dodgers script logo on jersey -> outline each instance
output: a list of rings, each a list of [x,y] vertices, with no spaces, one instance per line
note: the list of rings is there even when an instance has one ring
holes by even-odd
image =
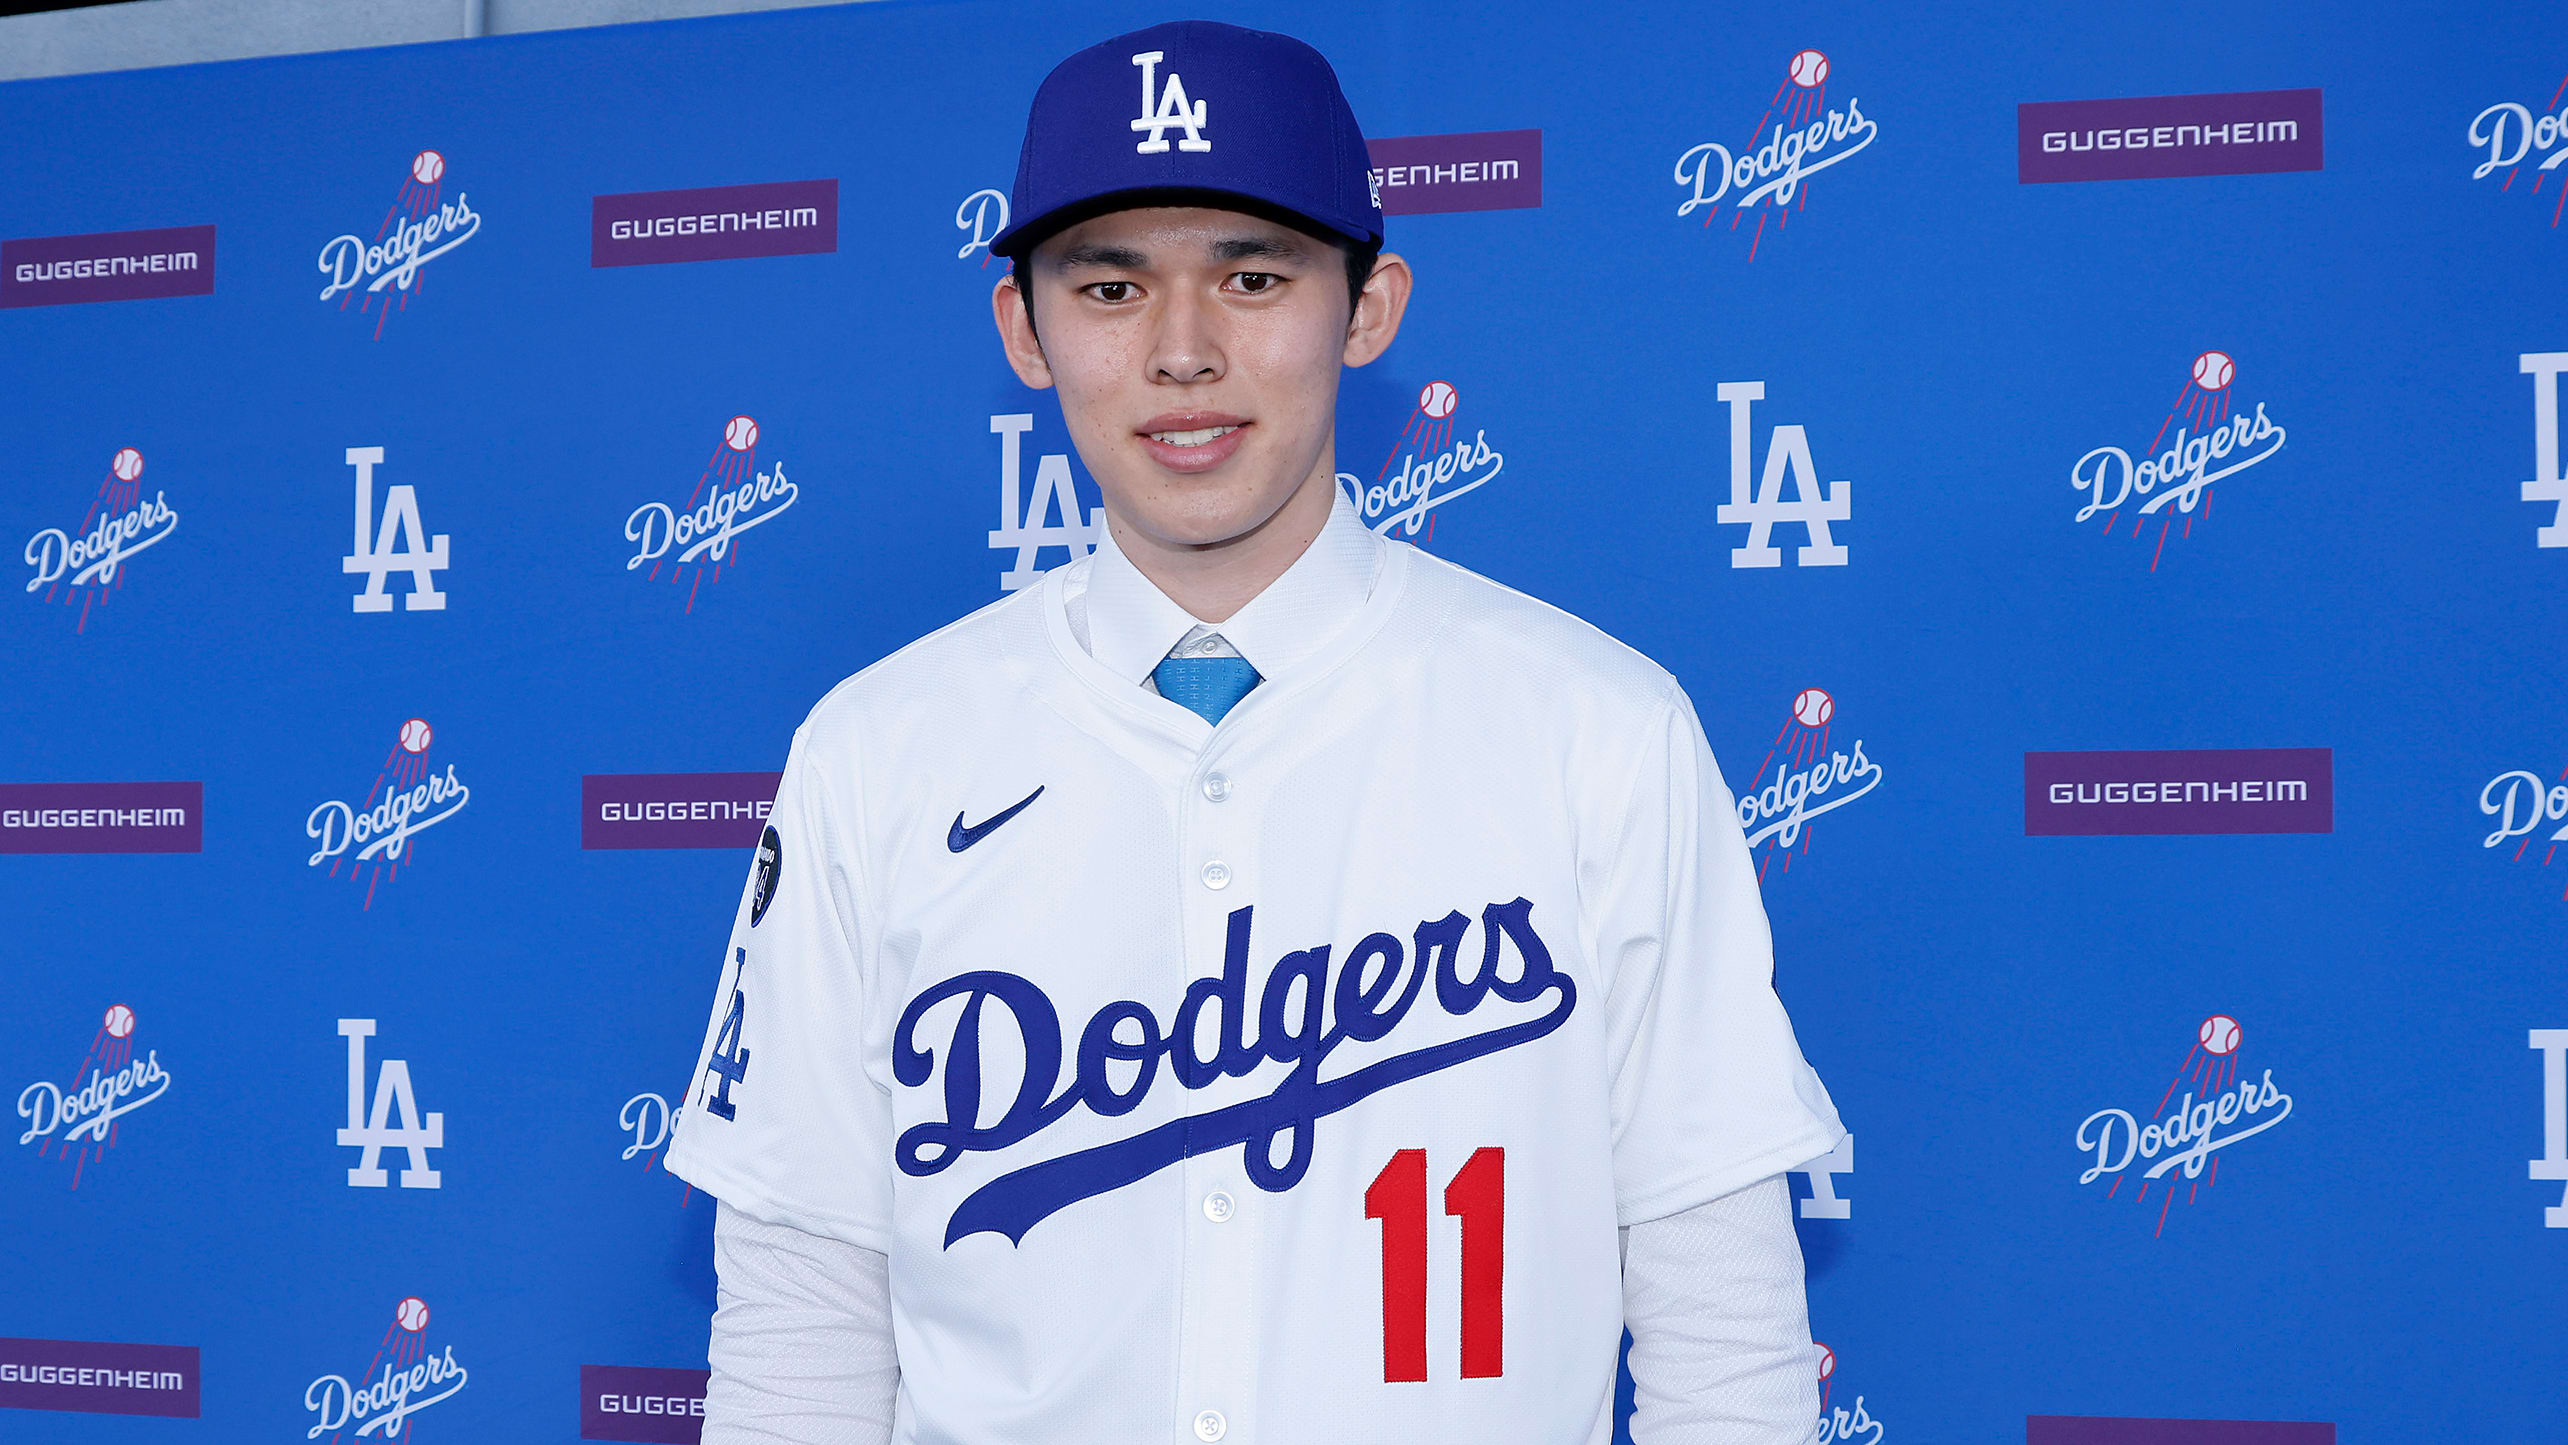
[[[1028,978],[994,969],[962,972],[912,996],[893,1030],[895,1081],[941,1103],[943,1115],[903,1131],[893,1153],[902,1172],[931,1177],[974,1154],[1010,1152],[1010,1169],[972,1191],[948,1219],[945,1245],[991,1231],[1018,1243],[1040,1221],[1080,1201],[1130,1185],[1184,1159],[1243,1146],[1244,1172],[1262,1190],[1281,1193],[1299,1183],[1312,1163],[1319,1121],[1401,1083],[1544,1037],[1568,1019],[1579,994],[1533,923],[1534,904],[1520,897],[1481,909],[1479,962],[1468,974],[1464,960],[1475,920],[1458,910],[1417,923],[1406,947],[1392,932],[1368,932],[1331,967],[1337,944],[1321,943],[1285,953],[1271,966],[1252,1000],[1248,974],[1254,908],[1229,914],[1222,973],[1192,982],[1167,1020],[1142,1001],[1124,1000],[1101,1007],[1072,1038],[1048,994]],[[1284,1070],[1266,1095],[1164,1124],[1105,1145],[1042,1157],[1040,1147],[1019,1150],[1077,1106],[1108,1119],[1132,1112],[1163,1077],[1189,1091],[1282,1064]],[[704,1110],[718,1119],[733,1119],[755,1055],[744,1032],[747,953],[739,949],[740,969],[712,1050]],[[1492,1007],[1500,1017],[1477,1034],[1402,1051],[1380,1045],[1397,1031],[1432,975],[1436,1005],[1455,1019]],[[989,1124],[982,1089],[994,1047],[1018,1055],[1018,1087]],[[1326,1079],[1320,1070],[1350,1044],[1364,1062]],[[772,890],[762,884],[752,923]]]
[[[309,868],[330,860],[328,877],[337,878],[345,861],[351,881],[362,875],[367,883],[364,907],[370,909],[377,884],[417,859],[412,837],[455,816],[470,802],[471,792],[450,762],[441,774],[424,758],[433,743],[434,731],[424,719],[414,717],[403,722],[374,782],[358,805],[335,799],[318,804],[307,817],[306,834],[318,845],[306,861]]]
[[[2519,357],[2519,371],[2534,378],[2534,477],[2520,484],[2520,498],[2525,502],[2550,506],[2549,516],[2537,526],[2534,538],[2537,548],[2568,548],[2568,471],[2563,471],[2559,421],[2559,376],[2568,369],[2568,352],[2526,353]]]
[[[1778,857],[1788,874],[1794,852],[1808,853],[1811,819],[1861,799],[1881,784],[1884,770],[1865,755],[1864,739],[1854,739],[1850,751],[1836,749],[1831,742],[1836,703],[1830,692],[1808,687],[1794,697],[1788,716],[1747,785],[1739,790],[1736,810],[1750,850],[1758,855],[1760,883]]]
[[[1343,471],[1335,475],[1363,522],[1374,531],[1421,543],[1433,537],[1432,510],[1497,478],[1505,466],[1505,456],[1489,446],[1485,429],[1476,429],[1469,440],[1455,442],[1459,393],[1450,382],[1436,379],[1422,388],[1403,428],[1371,481]]]
[[[405,311],[409,300],[421,290],[421,268],[474,238],[482,221],[460,189],[450,202],[442,197],[446,157],[434,149],[416,153],[389,209],[370,237],[344,233],[322,246],[317,267],[328,280],[319,297],[324,302],[337,298],[342,311],[355,299],[361,314],[374,313],[373,338],[380,339],[385,322],[397,305]]]
[[[2482,157],[2469,174],[2473,182],[2496,180],[2499,193],[2516,193],[2521,173],[2529,167],[2534,176],[2520,191],[2538,202],[2543,184],[2548,183],[2552,192],[2549,226],[2555,230],[2568,203],[2568,178],[2560,169],[2568,160],[2568,109],[2561,106],[2568,94],[2568,76],[2563,76],[2540,115],[2515,100],[2495,102],[2474,116],[2465,133],[2466,144]]]
[[[17,1097],[17,1116],[26,1123],[17,1144],[37,1143],[36,1157],[71,1161],[70,1186],[77,1190],[86,1164],[105,1155],[121,1138],[120,1119],[162,1098],[172,1082],[153,1048],[136,1061],[133,1040],[138,1020],[132,1008],[120,1003],[109,1007],[84,1054],[64,1085],[42,1080],[27,1085]]]
[[[177,529],[180,515],[167,502],[165,490],[157,490],[149,501],[142,500],[138,484],[145,467],[143,455],[131,446],[116,450],[91,502],[74,529],[46,528],[35,533],[24,549],[25,560],[35,571],[24,590],[31,595],[43,589],[42,602],[80,603],[76,632],[84,632],[92,605],[122,590],[125,560],[168,539]]]
[[[1071,562],[1090,554],[1103,538],[1107,518],[1102,505],[1089,509],[1083,522],[1068,452],[1046,452],[1038,461],[1031,495],[1024,488],[1022,462],[1025,436],[1033,430],[1034,418],[1030,413],[991,415],[988,430],[1000,438],[999,505],[1000,525],[987,534],[991,549],[1016,552],[1014,564],[999,576],[1001,590],[1012,592],[1032,584],[1047,570],[1036,563],[1045,549],[1062,549]]]
[[[739,535],[778,517],[793,506],[799,495],[779,459],[767,471],[758,469],[756,451],[761,429],[752,417],[736,414],[725,423],[721,437],[681,507],[655,501],[645,503],[629,515],[622,534],[637,550],[623,564],[628,573],[650,563],[647,580],[657,582],[665,569],[671,584],[687,587],[686,612],[690,615],[703,583],[720,580],[725,566],[736,559]]]
[[[2215,350],[2201,353],[2192,362],[2189,376],[2137,463],[2121,446],[2103,445],[2086,452],[2070,468],[2069,483],[2087,499],[2073,517],[2081,525],[2100,512],[2108,515],[2101,535],[2112,536],[2125,504],[2141,498],[2123,535],[2152,542],[2150,570],[2155,573],[2176,520],[2183,519],[2178,541],[2189,540],[2196,520],[2209,521],[2213,483],[2253,468],[2279,453],[2288,438],[2285,429],[2267,416],[2264,402],[2233,416],[2230,389],[2236,379],[2236,365],[2227,353]]]
[[[411,1295],[397,1302],[392,1319],[367,1366],[353,1383],[341,1374],[325,1374],[312,1381],[303,1395],[305,1410],[318,1418],[307,1430],[308,1440],[328,1434],[333,1443],[353,1424],[355,1438],[375,1436],[386,1442],[404,1438],[412,1416],[454,1396],[469,1384],[469,1371],[456,1359],[451,1344],[438,1351],[425,1337],[431,1313],[423,1299]]]
[[[2482,849],[2497,850],[2511,842],[2514,846],[2506,853],[2510,863],[2522,861],[2537,841],[2543,845],[2538,854],[2538,866],[2548,868],[2568,842],[2568,768],[2562,768],[2555,783],[2530,770],[2517,769],[2498,774],[2481,789],[2477,800],[2480,813],[2496,821],[2493,829],[2480,840]],[[2568,899],[2568,890],[2563,890],[2562,899]]]
[[[2114,1107],[2097,1110],[2078,1125],[2074,1145],[2093,1160],[2077,1180],[2083,1187],[2108,1174],[2116,1176],[2105,1197],[2115,1197],[2134,1164],[2146,1163],[2137,1197],[2144,1205],[2152,1189],[2164,1184],[2154,1234],[2162,1236],[2168,1211],[2177,1194],[2180,1181],[2166,1177],[2179,1170],[2189,1206],[2218,1181],[2218,1152],[2285,1122],[2293,1108],[2292,1096],[2277,1089],[2269,1067],[2258,1078],[2248,1079],[2240,1054],[2244,1034],[2235,1018],[2215,1014],[2199,1025],[2197,1040],[2150,1114],[2173,1107],[2164,1118],[2141,1126],[2130,1112]]]
[[[1721,202],[1737,192],[1727,211],[1727,228],[1735,233],[1748,213],[1757,211],[1757,223],[1750,235],[1747,258],[1753,263],[1769,220],[1781,231],[1796,210],[1806,209],[1811,176],[1862,153],[1877,139],[1877,125],[1861,113],[1859,101],[1850,95],[1842,111],[1829,106],[1826,87],[1833,65],[1823,52],[1806,48],[1789,58],[1785,73],[1743,147],[1736,153],[1718,142],[1701,142],[1684,151],[1674,167],[1674,182],[1689,193],[1675,211],[1679,219],[1704,210],[1702,225],[1708,229],[1722,212]]]
[[[954,218],[955,226],[966,234],[966,240],[956,253],[957,259],[970,259],[976,252],[981,256],[980,267],[986,269],[990,260],[989,243],[1008,227],[1010,216],[1010,201],[1004,190],[983,188],[970,192],[958,206]]]

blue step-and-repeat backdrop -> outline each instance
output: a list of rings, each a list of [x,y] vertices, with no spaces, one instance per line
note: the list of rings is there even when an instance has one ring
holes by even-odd
[[[1325,8],[1214,5],[1322,47],[1372,135],[1391,237],[1421,281],[1398,345],[1346,383],[1337,465],[1369,523],[1593,619],[1683,679],[1738,795],[1777,937],[1778,985],[1855,1138],[1793,1178],[1830,1442],[2568,1440],[2568,727],[2568,487],[2557,422],[2568,349],[2568,24],[2554,8],[2357,5],[1579,7],[1399,0]],[[0,1098],[0,1436],[12,1441],[692,1440],[712,1295],[711,1204],[658,1167],[789,731],[834,681],[1088,548],[1099,514],[1054,402],[1004,368],[986,309],[1027,98],[1058,57],[1171,12],[1115,0],[1076,8],[896,3],[0,85],[0,527],[18,586],[0,590]]]

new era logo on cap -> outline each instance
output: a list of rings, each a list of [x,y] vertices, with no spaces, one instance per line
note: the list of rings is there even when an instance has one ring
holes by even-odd
[[[1240,208],[1284,213],[1315,231],[1361,246],[1379,244],[1383,232],[1365,142],[1330,65],[1314,49],[1290,37],[1212,22],[1190,21],[1157,26],[1093,46],[1065,60],[1044,80],[1031,107],[1010,209],[1015,222],[990,242],[992,253],[1017,258],[1046,237],[1094,214],[1141,205],[1246,203]],[[1217,149],[1212,124],[1216,111],[1227,120]],[[1137,71],[1141,90],[1136,114],[1132,88]]]

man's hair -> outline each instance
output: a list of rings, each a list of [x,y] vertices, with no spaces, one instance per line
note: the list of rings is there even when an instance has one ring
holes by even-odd
[[[1318,236],[1297,225],[1296,230],[1302,230],[1338,250],[1344,259],[1352,313],[1359,306],[1363,289],[1378,262],[1382,247],[1379,241],[1359,246],[1340,238]],[[1035,326],[1032,304],[1031,272],[1027,269],[1033,254],[1030,248],[1013,263],[1012,270],[1031,331]]]

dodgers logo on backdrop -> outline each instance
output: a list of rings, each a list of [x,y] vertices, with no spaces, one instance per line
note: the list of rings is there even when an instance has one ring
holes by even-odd
[[[87,1164],[101,1157],[120,1140],[125,1128],[118,1121],[162,1098],[172,1081],[152,1048],[136,1059],[133,1038],[138,1025],[135,1011],[121,1003],[109,1007],[80,1061],[63,1085],[42,1079],[26,1086],[17,1097],[17,1115],[26,1124],[16,1141],[22,1146],[36,1142],[36,1157],[71,1161],[70,1186],[76,1190]]]
[[[988,249],[991,241],[1006,229],[1010,219],[1010,201],[1004,191],[992,188],[983,188],[974,191],[965,197],[955,212],[955,227],[966,234],[966,240],[956,253],[957,259],[970,259],[977,251],[981,256],[981,266],[986,268],[991,257]]]
[[[378,531],[374,506],[374,472],[386,459],[385,447],[346,448],[345,461],[353,470],[354,527],[352,552],[343,559],[343,574],[365,576],[365,584],[352,598],[353,613],[390,613],[394,599],[385,587],[391,572],[407,573],[410,587],[401,604],[409,611],[445,611],[448,596],[438,588],[436,574],[450,567],[449,535],[426,533],[414,484],[402,483],[389,486]]]
[[[317,267],[327,281],[318,298],[325,302],[337,297],[341,311],[354,299],[361,313],[375,313],[374,338],[378,339],[396,303],[402,310],[421,289],[422,268],[477,236],[481,221],[459,188],[451,201],[444,199],[443,184],[447,161],[439,151],[425,149],[415,155],[391,205],[370,238],[353,233],[342,234],[322,246]]]
[[[1455,441],[1459,394],[1449,381],[1435,380],[1423,387],[1406,422],[1371,481],[1346,472],[1336,473],[1337,483],[1347,492],[1360,518],[1373,531],[1419,542],[1432,538],[1432,510],[1495,479],[1504,468],[1505,456],[1489,446],[1485,429],[1475,429],[1469,440]]]
[[[1864,152],[1877,138],[1877,124],[1862,114],[1858,100],[1850,94],[1842,111],[1829,105],[1826,87],[1833,67],[1827,55],[1814,49],[1803,49],[1788,59],[1785,73],[1742,149],[1735,153],[1717,141],[1700,142],[1683,151],[1674,167],[1674,182],[1688,194],[1675,211],[1680,220],[1701,209],[1705,228],[1726,213],[1728,229],[1735,232],[1750,211],[1758,213],[1748,250],[1749,261],[1755,260],[1768,221],[1783,230],[1794,212],[1806,209],[1812,176]]]
[[[757,466],[758,423],[747,415],[735,415],[726,422],[721,436],[684,503],[677,507],[658,501],[645,502],[628,516],[622,534],[636,549],[623,565],[629,573],[651,563],[647,580],[658,582],[664,569],[672,585],[686,585],[689,615],[705,581],[719,582],[726,566],[735,561],[739,536],[784,514],[799,496],[779,459],[763,471]]]
[[[1737,813],[1751,853],[1757,853],[1760,883],[1778,856],[1788,874],[1795,851],[1807,855],[1812,830],[1810,820],[1863,798],[1881,784],[1884,770],[1866,756],[1863,738],[1857,737],[1846,751],[1832,745],[1835,700],[1826,690],[1808,687],[1794,697],[1788,716],[1751,779],[1737,797]]]
[[[1773,426],[1761,473],[1752,468],[1752,404],[1765,398],[1765,382],[1719,382],[1715,396],[1729,408],[1729,499],[1715,509],[1715,522],[1720,526],[1743,525],[1749,529],[1745,544],[1730,550],[1730,566],[1738,570],[1782,567],[1783,555],[1772,539],[1777,525],[1801,527],[1807,540],[1795,551],[1794,562],[1801,566],[1848,566],[1848,548],[1835,540],[1830,524],[1851,519],[1851,482],[1843,479],[1822,483],[1805,427],[1799,424]]]
[[[2534,538],[2537,548],[2568,548],[2568,471],[2563,471],[2559,422],[2559,376],[2568,366],[2568,352],[2524,353],[2519,358],[2519,371],[2534,378],[2534,436],[2535,478],[2521,483],[2520,496],[2525,503],[2549,504],[2552,509],[2547,520],[2536,527]]]
[[[1834,1394],[1834,1379],[1839,1363],[1835,1350],[1823,1343],[1813,1343],[1819,1357],[1817,1369],[1821,1395],[1819,1428],[1815,1438],[1819,1445],[1881,1445],[1886,1427],[1870,1414],[1865,1397],[1856,1393],[1850,1406],[1836,1401]]]
[[[1104,1005],[1072,1036],[1042,986],[1016,974],[984,969],[944,978],[911,996],[894,1029],[893,1077],[934,1113],[895,1141],[895,1162],[907,1176],[933,1176],[979,1153],[1007,1152],[1005,1171],[973,1188],[948,1219],[946,1247],[987,1231],[1019,1244],[1033,1227],[1060,1210],[1138,1182],[1179,1161],[1239,1147],[1247,1179],[1270,1194],[1296,1187],[1311,1165],[1321,1121],[1383,1089],[1544,1037],[1566,1022],[1579,993],[1534,925],[1532,901],[1521,897],[1481,909],[1478,969],[1464,975],[1473,918],[1458,910],[1416,924],[1408,949],[1393,932],[1369,932],[1342,955],[1331,982],[1333,943],[1288,952],[1271,965],[1252,1002],[1248,973],[1253,907],[1230,913],[1222,973],[1192,982],[1167,1022],[1147,1004],[1129,999]],[[1131,1113],[1160,1079],[1163,1057],[1176,1086],[1189,1092],[1282,1065],[1268,1093],[1090,1148],[1055,1154],[1034,1140],[1076,1106],[1103,1120]],[[735,1025],[726,1022],[707,1071],[740,1085],[750,1056]],[[1433,975],[1439,1019],[1386,1046]],[[983,1081],[1013,1077],[1018,1087],[993,1115]],[[1418,1034],[1451,1034],[1457,1023],[1479,1031],[1419,1046]],[[1322,1079],[1332,1055],[1351,1044],[1355,1058]],[[736,1105],[707,1092],[707,1109],[728,1119]],[[1208,1030],[1216,1035],[1212,1056],[1202,1053]]]
[[[2529,1178],[2534,1181],[2568,1184],[2568,1029],[2530,1029],[2528,1046],[2542,1054],[2542,1156],[2530,1161]],[[2543,1227],[2568,1230],[2568,1187],[2563,1187],[2560,1203],[2543,1207]]]
[[[2156,571],[2175,523],[2182,520],[2178,541],[2188,540],[2197,520],[2209,522],[2214,483],[2259,466],[2280,451],[2288,438],[2284,428],[2269,418],[2261,400],[2250,414],[2230,394],[2238,373],[2230,355],[2215,349],[2195,357],[2187,380],[2137,461],[2119,445],[2091,448],[2069,468],[2069,485],[2086,499],[2073,516],[2079,525],[2102,513],[2107,518],[2100,534],[2111,538],[2118,522],[2130,518],[2123,536],[2150,543],[2150,571]]]
[[[1062,548],[1073,561],[1089,555],[1104,537],[1106,515],[1102,505],[1090,510],[1084,523],[1067,451],[1041,455],[1030,496],[1022,485],[1022,441],[1035,422],[1032,414],[991,415],[988,430],[1000,438],[999,503],[1000,526],[988,533],[988,545],[995,550],[1015,550],[1015,564],[1002,573],[999,580],[1003,591],[1016,591],[1035,582],[1047,569],[1036,565],[1041,552],[1049,548]]]
[[[178,529],[179,513],[167,503],[165,490],[156,489],[150,500],[144,500],[138,484],[146,466],[141,452],[126,446],[114,452],[93,499],[74,528],[42,528],[27,542],[23,556],[35,572],[24,588],[29,595],[44,589],[43,602],[80,603],[76,632],[84,632],[91,607],[123,589],[125,560],[168,539]]]
[[[355,1426],[355,1438],[375,1436],[386,1442],[404,1439],[411,1416],[445,1401],[464,1389],[471,1378],[449,1344],[439,1351],[425,1338],[432,1312],[424,1300],[412,1295],[396,1303],[392,1321],[363,1372],[355,1380],[333,1373],[314,1378],[303,1395],[305,1410],[318,1418],[307,1430],[307,1440]]]
[[[2554,782],[2531,770],[2517,769],[2498,774],[2479,791],[2478,810],[2496,824],[2481,840],[2482,849],[2495,850],[2514,844],[2507,854],[2510,863],[2523,860],[2536,842],[2541,843],[2538,866],[2548,868],[2568,842],[2568,768],[2563,768]]]
[[[2290,1117],[2294,1099],[2276,1086],[2270,1066],[2251,1078],[2242,1055],[2243,1031],[2235,1018],[2215,1013],[2199,1026],[2194,1044],[2142,1125],[2133,1113],[2115,1106],[2096,1110],[2079,1123],[2073,1144],[2090,1162],[2077,1181],[2082,1187],[2113,1175],[2106,1197],[2115,1197],[2135,1167],[2143,1180],[2135,1196],[2144,1206],[2152,1189],[2161,1192],[2154,1233],[2162,1236],[2168,1211],[2181,1189],[2189,1206],[2218,1181],[2219,1152],[2273,1128]]]
[[[2557,228],[2568,202],[2568,178],[2560,169],[2568,160],[2568,110],[2561,103],[2568,95],[2568,76],[2564,76],[2540,114],[2518,101],[2500,101],[2485,108],[2472,118],[2463,138],[2479,158],[2469,176],[2473,182],[2494,180],[2500,194],[2516,192],[2524,170],[2534,173],[2520,191],[2538,202],[2545,182],[2552,189],[2550,227]]]
[[[435,732],[423,718],[405,720],[373,783],[357,805],[336,799],[316,805],[307,818],[306,833],[317,845],[306,864],[314,868],[329,860],[329,877],[338,878],[344,861],[351,881],[363,874],[367,882],[365,907],[369,908],[377,885],[417,859],[413,837],[454,817],[470,802],[471,792],[450,762],[441,774],[426,760]]]
[[[429,1163],[428,1151],[444,1147],[444,1113],[431,1111],[422,1116],[407,1059],[380,1059],[368,1110],[365,1040],[376,1035],[377,1019],[338,1019],[338,1032],[345,1038],[347,1049],[347,1123],[337,1133],[337,1145],[361,1150],[359,1162],[346,1172],[349,1187],[385,1188],[390,1177],[380,1162],[385,1149],[407,1152],[408,1165],[399,1176],[400,1188],[441,1189],[443,1174]]]

